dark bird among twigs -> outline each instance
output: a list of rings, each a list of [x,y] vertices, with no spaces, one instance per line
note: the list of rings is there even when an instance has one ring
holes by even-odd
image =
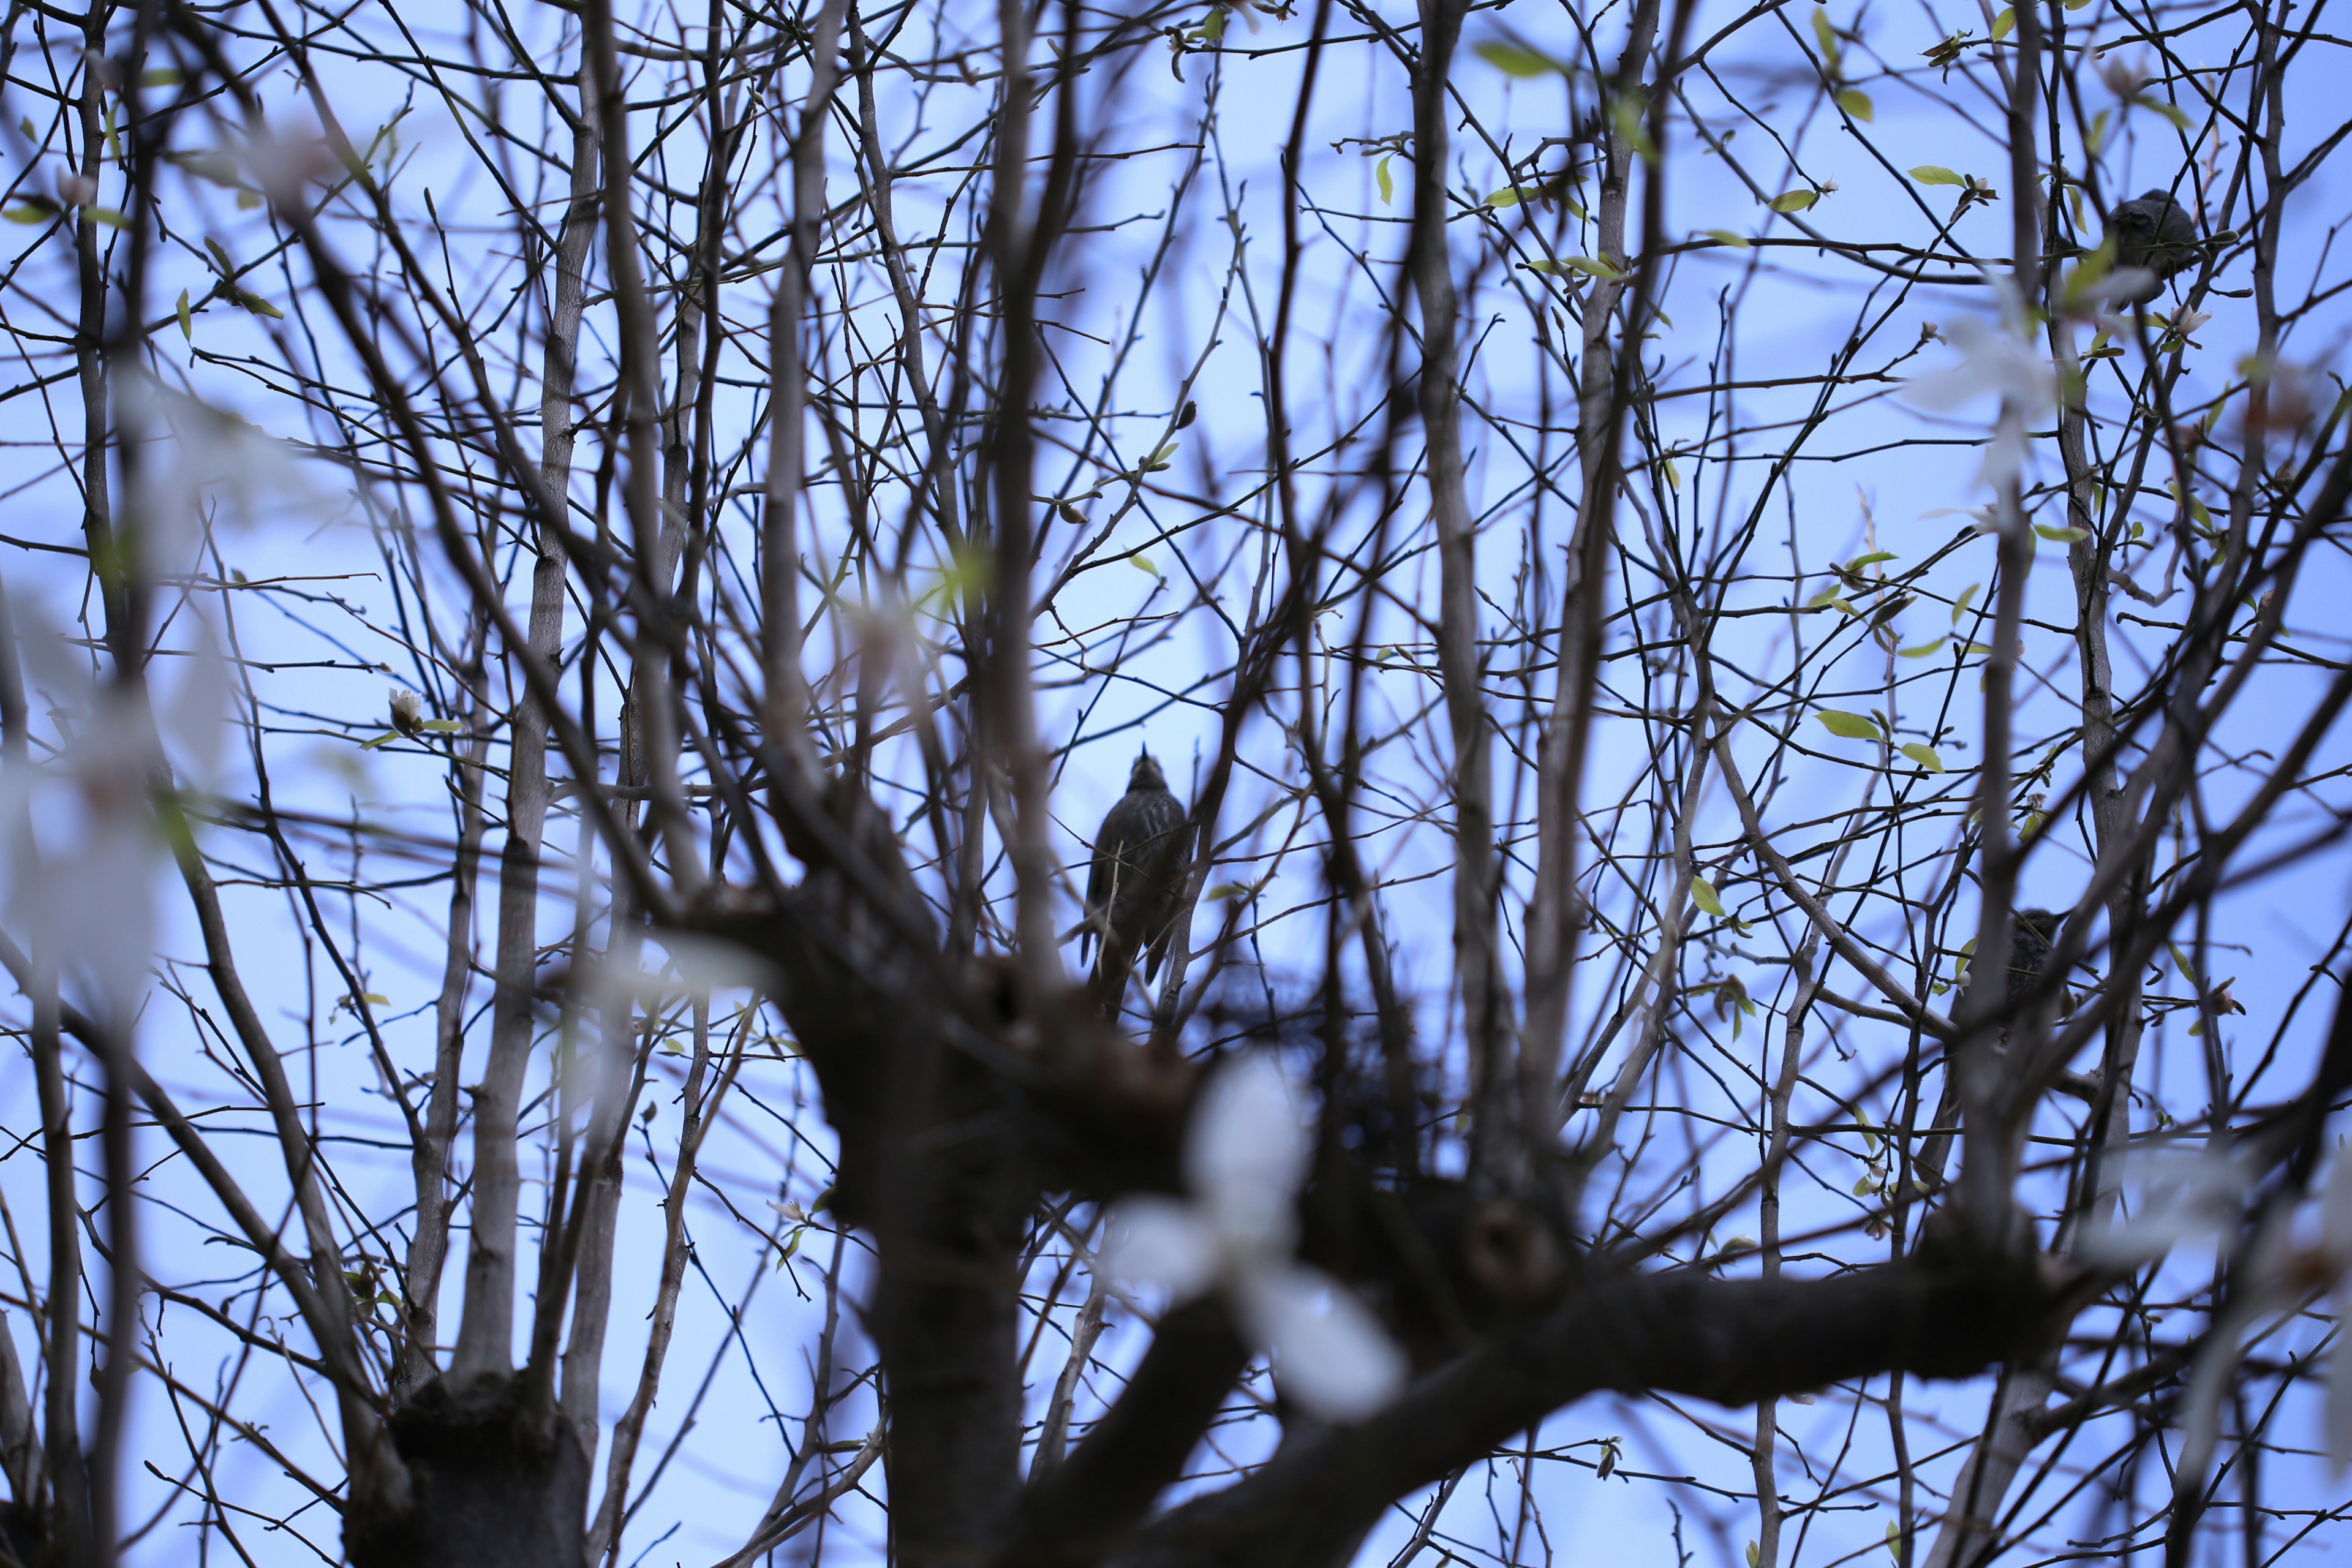
[[[2198,235],[2194,220],[2167,192],[2154,188],[2116,208],[2109,217],[2109,233],[2115,242],[2116,268],[2139,268],[2150,274],[2149,280],[2132,291],[2114,296],[2121,303],[2140,303],[2156,298],[2164,281],[2190,265],[2198,257]]]
[[[1092,979],[1097,998],[1107,1012],[1116,1013],[1139,952],[1147,952],[1146,979],[1154,980],[1173,939],[1191,858],[1187,812],[1170,792],[1158,763],[1146,752],[1133,763],[1127,793],[1108,810],[1097,833],[1087,890],[1087,919],[1081,930],[1081,960],[1094,942],[1101,943]]]
[[[2019,1005],[2042,984],[2063,917],[2054,911],[2030,908],[2016,911],[2007,975],[2006,997],[2012,1009]]]

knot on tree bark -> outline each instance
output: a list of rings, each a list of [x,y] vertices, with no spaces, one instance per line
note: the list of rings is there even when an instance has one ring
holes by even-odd
[[[590,1459],[572,1427],[542,1401],[528,1398],[520,1377],[490,1375],[457,1387],[445,1378],[428,1383],[394,1413],[388,1425],[392,1442],[409,1476],[404,1506],[369,1503],[355,1492],[345,1523],[346,1551],[355,1568],[579,1568],[583,1559]]]

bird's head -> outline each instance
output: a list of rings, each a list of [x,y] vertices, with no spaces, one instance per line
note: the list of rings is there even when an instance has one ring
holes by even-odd
[[[1139,752],[1131,768],[1129,791],[1166,791],[1166,782],[1160,765],[1149,752]]]

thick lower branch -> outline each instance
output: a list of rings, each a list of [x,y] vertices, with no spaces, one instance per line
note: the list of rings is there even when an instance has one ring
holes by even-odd
[[[1372,1420],[1293,1443],[1249,1480],[1171,1511],[1108,1561],[1122,1568],[1343,1563],[1393,1500],[1435,1481],[1570,1402],[1594,1392],[1673,1392],[1731,1405],[1895,1370],[1932,1378],[1963,1378],[2039,1342],[2064,1316],[2065,1302],[2035,1258],[1939,1251],[1931,1245],[1920,1257],[1828,1279],[1725,1280],[1689,1271],[1622,1276],[1595,1283],[1554,1310],[1423,1380],[1405,1398]]]

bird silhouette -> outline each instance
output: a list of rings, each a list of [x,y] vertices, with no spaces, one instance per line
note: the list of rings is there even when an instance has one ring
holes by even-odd
[[[2063,917],[2048,910],[2028,909],[2016,911],[2006,982],[2007,1000],[2013,1009],[2041,985],[2052,955],[2055,938]]]
[[[2141,268],[2151,274],[2150,281],[2130,293],[2115,296],[2122,303],[2141,303],[2157,297],[2164,281],[2196,260],[2198,236],[2194,220],[2165,190],[2154,189],[2117,206],[2108,218],[2109,233],[2116,244],[2116,266],[2119,268]]]
[[[1190,865],[1190,835],[1185,808],[1171,795],[1159,763],[1146,752],[1139,754],[1131,769],[1127,793],[1108,811],[1096,837],[1087,891],[1087,920],[1081,929],[1081,961],[1093,942],[1101,943],[1094,972],[1094,992],[1106,1011],[1116,1012],[1139,952],[1147,950],[1146,981],[1154,980],[1173,939],[1185,874]]]

